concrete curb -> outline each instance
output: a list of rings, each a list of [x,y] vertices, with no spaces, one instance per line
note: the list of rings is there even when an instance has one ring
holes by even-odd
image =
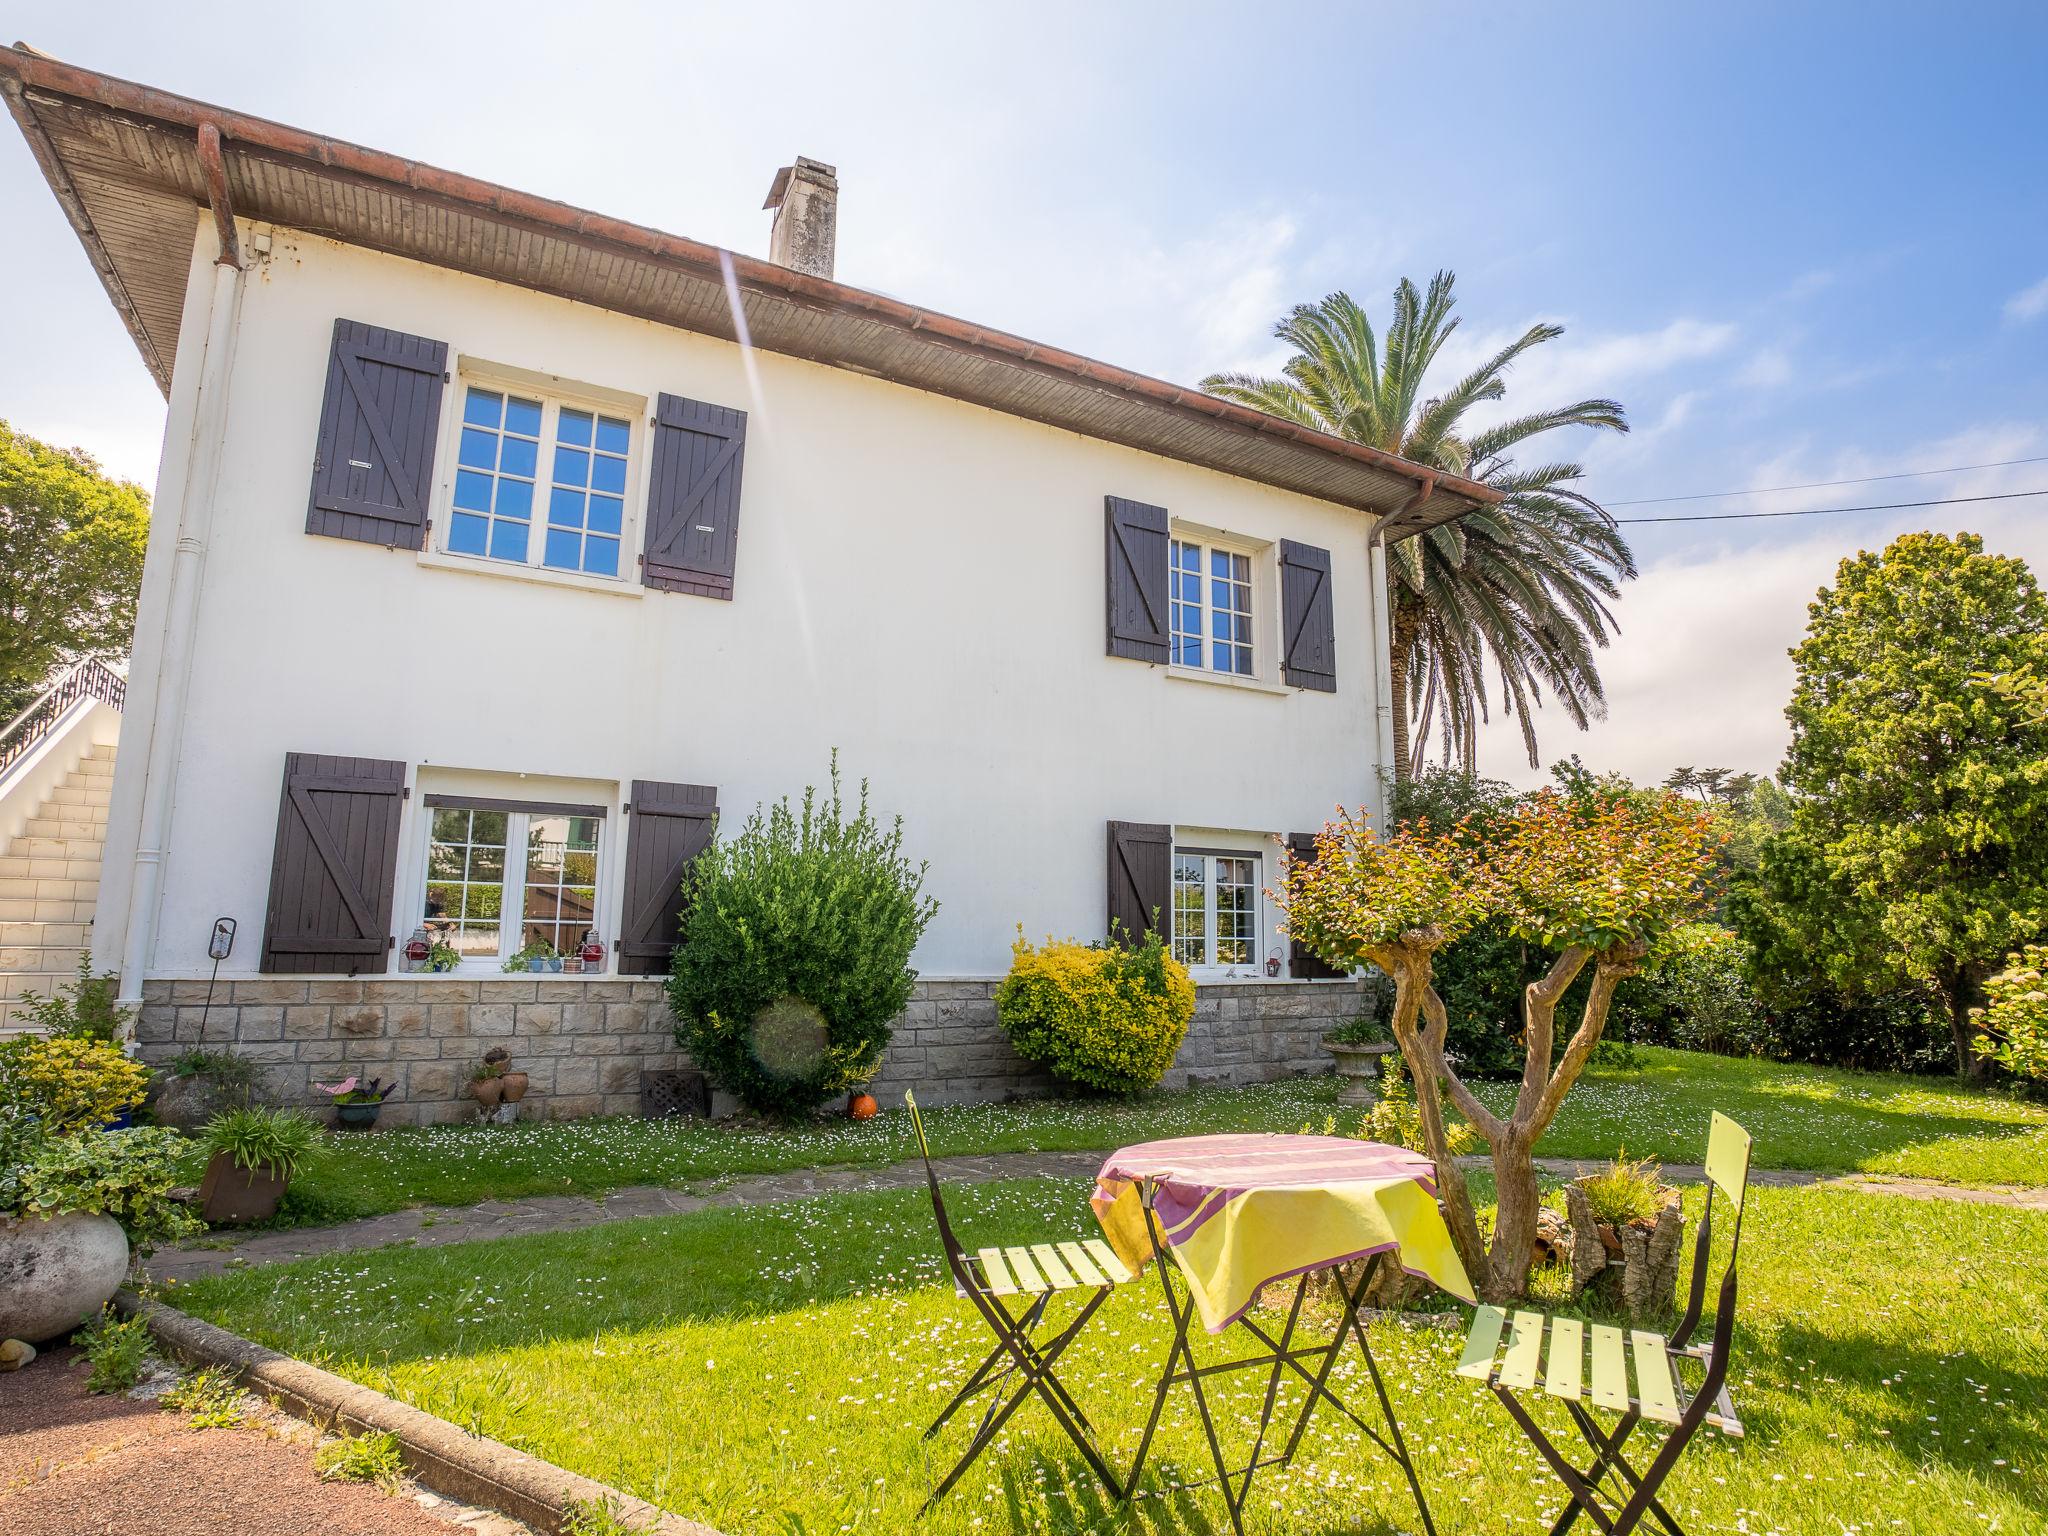
[[[390,1432],[401,1444],[408,1474],[433,1492],[509,1516],[543,1533],[558,1533],[570,1507],[587,1502],[612,1503],[617,1517],[632,1529],[653,1536],[722,1536],[711,1527],[670,1514],[645,1501],[502,1444],[464,1432],[455,1425],[344,1378],[266,1348],[182,1312],[124,1289],[114,1303],[125,1314],[145,1317],[163,1352],[192,1364],[229,1366],[248,1390],[275,1400],[283,1410],[324,1428]]]

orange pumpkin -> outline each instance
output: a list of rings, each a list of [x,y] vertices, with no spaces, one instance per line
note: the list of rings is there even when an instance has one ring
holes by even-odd
[[[864,1091],[852,1096],[849,1103],[849,1114],[853,1120],[867,1120],[872,1118],[878,1113],[878,1104],[873,1095]]]

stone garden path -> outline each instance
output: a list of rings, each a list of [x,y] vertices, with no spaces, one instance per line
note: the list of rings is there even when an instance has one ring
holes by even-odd
[[[611,1222],[789,1200],[840,1192],[897,1189],[923,1184],[920,1162],[876,1167],[825,1168],[735,1177],[717,1184],[687,1188],[635,1186],[599,1198],[569,1195],[486,1202],[473,1206],[417,1208],[333,1226],[283,1230],[160,1250],[148,1262],[149,1274],[159,1282],[191,1279],[246,1265],[262,1265],[407,1243],[418,1247],[582,1229]],[[1773,1187],[1822,1187],[1913,1198],[1994,1204],[2048,1212],[2048,1188],[1968,1188],[1930,1180],[1753,1169],[1752,1183]],[[950,1157],[934,1160],[942,1180],[949,1184],[1038,1177],[1090,1177],[1100,1168],[1104,1153],[1097,1151]],[[1537,1159],[1541,1172],[1571,1178],[1606,1165],[1592,1161]],[[1704,1171],[1697,1165],[1666,1164],[1665,1175],[1681,1183],[1700,1182]],[[1484,1168],[1485,1158],[1465,1158],[1467,1166]]]

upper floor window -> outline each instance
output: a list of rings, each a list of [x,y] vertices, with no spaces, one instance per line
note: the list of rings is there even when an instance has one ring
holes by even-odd
[[[1254,674],[1252,591],[1252,559],[1247,553],[1177,538],[1170,544],[1169,565],[1172,631],[1170,657],[1172,664],[1250,677]]]
[[[610,578],[619,576],[632,442],[632,422],[597,408],[472,382],[466,385],[446,548],[449,552]]]
[[[1255,967],[1258,961],[1260,918],[1261,859],[1257,854],[1175,848],[1173,856],[1172,915],[1173,955],[1188,967]]]

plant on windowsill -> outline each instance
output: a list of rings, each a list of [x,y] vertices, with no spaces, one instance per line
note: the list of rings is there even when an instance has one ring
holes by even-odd
[[[375,1124],[383,1104],[394,1085],[379,1079],[364,1080],[352,1075],[335,1084],[312,1084],[317,1090],[329,1094],[339,1125],[351,1127],[369,1127]]]
[[[526,972],[536,974],[562,969],[561,959],[546,940],[534,940],[523,946],[503,963],[502,968],[507,973]]]
[[[428,960],[428,970],[432,973],[441,974],[453,971],[460,965],[462,957],[459,951],[452,945],[443,940],[436,940],[431,947]]]

